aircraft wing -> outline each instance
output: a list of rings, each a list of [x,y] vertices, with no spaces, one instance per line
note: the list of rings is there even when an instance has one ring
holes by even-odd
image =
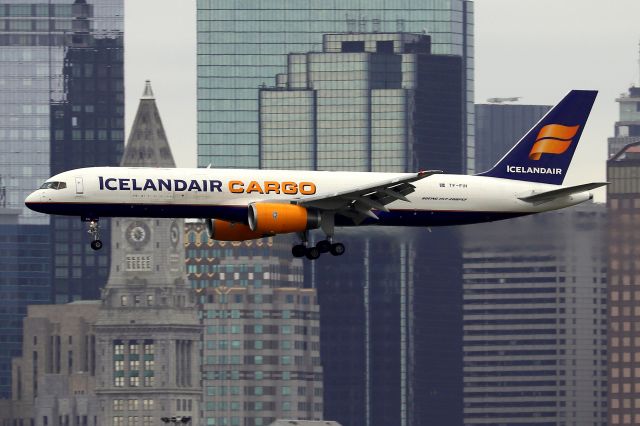
[[[405,196],[415,191],[414,182],[432,175],[442,173],[440,170],[430,170],[410,174],[383,181],[374,182],[369,185],[338,192],[299,199],[297,203],[301,206],[333,211],[344,216],[352,218],[358,224],[368,217],[378,219],[372,209],[388,211],[387,204],[398,200],[409,201]]]

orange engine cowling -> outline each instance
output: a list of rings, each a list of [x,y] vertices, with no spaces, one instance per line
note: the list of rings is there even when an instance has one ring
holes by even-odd
[[[253,231],[269,235],[296,232],[301,232],[310,229],[319,228],[321,216],[318,210],[310,210],[304,207],[298,205],[281,203],[254,203],[249,206],[248,217],[249,228]]]
[[[262,238],[266,235],[257,231],[253,231],[246,225],[242,223],[236,223],[215,219],[207,220],[207,226],[209,233],[209,235],[212,239],[222,241],[242,241]]]

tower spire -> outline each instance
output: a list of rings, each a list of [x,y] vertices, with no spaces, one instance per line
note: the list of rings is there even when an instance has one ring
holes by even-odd
[[[175,167],[175,163],[162,123],[150,82],[151,81],[147,80],[145,86],[123,156],[121,162],[121,166],[134,167]]]
[[[146,80],[145,83],[145,87],[141,99],[155,99],[153,91],[151,87],[151,85],[150,80]]]

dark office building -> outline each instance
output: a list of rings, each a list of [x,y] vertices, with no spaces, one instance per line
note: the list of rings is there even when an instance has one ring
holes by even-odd
[[[475,104],[475,124],[476,144],[475,171],[480,172],[488,170],[510,150],[522,136],[538,122],[551,107],[542,105],[498,104]]]
[[[606,328],[607,297],[606,264],[606,210],[603,204],[584,203],[567,209],[493,223],[463,227],[464,240],[464,318],[464,426],[540,425],[563,425],[606,426],[607,381]]]
[[[124,144],[124,91],[123,36],[121,32],[102,34],[91,31],[94,5],[77,2],[73,6],[73,34],[67,47],[62,65],[64,96],[60,101],[51,103],[51,174],[76,168],[119,164]],[[95,299],[99,297],[99,290],[106,284],[110,255],[110,239],[105,239],[105,245],[101,251],[93,251],[90,247],[85,225],[79,218],[52,216],[51,227],[53,245],[53,282],[54,302],[62,303],[80,299]],[[107,217],[100,221],[102,232],[108,233],[110,221]]]
[[[460,245],[455,231],[442,229],[430,234],[421,229],[392,232],[366,231],[348,237],[339,228],[335,238],[346,243],[347,253],[339,259],[326,256],[305,265],[306,284],[317,288],[321,317],[321,349],[325,380],[324,417],[348,425],[420,425],[429,422],[451,425],[462,424],[462,310]],[[460,56],[431,54],[431,38],[423,34],[399,33],[342,33],[323,35],[323,51],[289,54],[287,73],[277,75],[277,86],[260,90],[260,168],[280,168],[390,172],[405,172],[423,169],[443,169],[455,174],[465,170],[462,157],[464,110],[462,77],[464,70]]]
[[[0,399],[11,397],[11,358],[21,356],[22,342],[22,320],[27,315],[27,304],[49,303],[50,298],[50,242],[47,227],[43,225],[18,225],[19,210],[0,207]]]
[[[19,258],[20,266],[17,274],[0,281],[0,293],[13,292],[11,285],[20,287],[19,300],[13,309],[20,314],[11,320],[20,326],[28,304],[54,301],[58,302],[98,296],[98,288],[106,282],[110,252],[108,248],[97,255],[89,247],[89,238],[79,218],[61,219],[33,212],[24,206],[24,198],[54,173],[76,167],[116,164],[123,146],[123,0],[34,0],[30,2],[12,1],[0,3],[0,148],[1,200],[6,207],[18,211],[16,235],[9,236],[11,243],[0,255],[0,265],[11,265]],[[37,291],[30,291],[25,281],[37,283]],[[0,341],[16,340],[6,335],[3,328]],[[2,376],[0,382],[9,384],[11,378]],[[30,267],[37,275],[37,279],[27,273]],[[20,329],[6,332],[21,336]],[[41,296],[46,287],[46,300]],[[15,347],[22,348],[18,340]]]
[[[623,148],[607,161],[607,180],[611,183],[607,188],[607,204],[609,216],[608,257],[608,340],[608,425],[640,425],[640,329],[638,325],[640,318],[640,263],[637,258],[640,253],[640,157],[640,142],[633,142]]]

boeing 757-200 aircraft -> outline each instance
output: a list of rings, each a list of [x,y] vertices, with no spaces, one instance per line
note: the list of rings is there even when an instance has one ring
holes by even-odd
[[[573,90],[550,111],[490,170],[476,175],[452,175],[433,170],[410,173],[337,172],[320,171],[101,167],[84,168],[60,173],[47,180],[40,188],[28,196],[25,202],[30,209],[43,213],[78,216],[89,223],[89,230],[93,237],[92,248],[101,249],[98,222],[99,217],[159,217],[205,218],[211,239],[231,241],[255,239],[278,234],[297,233],[301,242],[292,247],[293,256],[315,259],[325,252],[340,256],[345,250],[344,245],[333,240],[335,227],[362,225],[424,226],[458,225],[499,220],[572,206],[592,198],[589,190],[605,185],[605,181],[569,186],[562,185],[597,93],[593,91]],[[308,231],[321,229],[327,237],[312,247],[307,243]]]

